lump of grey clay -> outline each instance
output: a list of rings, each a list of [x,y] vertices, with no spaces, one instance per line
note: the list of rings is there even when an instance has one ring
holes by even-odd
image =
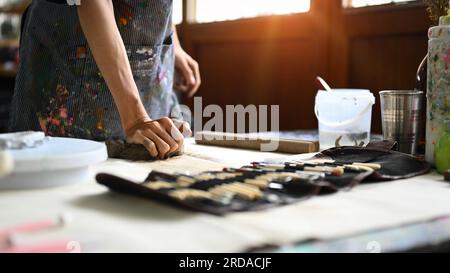
[[[143,145],[126,143],[124,140],[107,140],[105,143],[107,147],[108,157],[110,158],[123,159],[133,161],[153,161],[157,159],[151,156]]]
[[[159,159],[155,157],[152,157],[144,146],[140,144],[130,144],[123,140],[107,140],[105,143],[107,147],[108,157],[111,158],[122,159],[132,161],[153,161]],[[176,152],[168,156],[168,158],[181,155],[184,152]]]

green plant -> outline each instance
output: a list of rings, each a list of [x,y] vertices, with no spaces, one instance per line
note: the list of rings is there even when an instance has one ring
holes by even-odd
[[[441,16],[447,15],[447,12],[450,7],[449,6],[449,0],[424,0],[428,7],[427,11],[429,12],[430,18],[433,22],[437,24]]]

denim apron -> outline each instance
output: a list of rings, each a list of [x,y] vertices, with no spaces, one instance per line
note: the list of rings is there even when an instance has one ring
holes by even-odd
[[[34,0],[28,9],[22,32],[20,53],[21,57],[12,104],[10,123],[10,131],[20,131],[29,130],[42,131],[51,136],[73,137],[100,140],[124,137],[119,115],[111,94],[95,62],[79,23],[76,7],[65,4],[59,4],[48,1]],[[173,91],[174,59],[171,24],[172,0],[113,0],[116,21],[126,48],[134,78],[142,101],[150,117],[156,119],[166,116],[175,116],[179,113],[177,98]]]

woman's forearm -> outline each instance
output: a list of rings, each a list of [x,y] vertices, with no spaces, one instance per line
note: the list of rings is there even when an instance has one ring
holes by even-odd
[[[83,1],[81,5],[77,8],[81,26],[98,67],[113,97],[121,117],[122,126],[125,130],[133,126],[136,121],[150,120],[146,111],[142,104],[136,84],[134,80],[125,47],[115,21],[113,5],[111,0],[91,1]]]
[[[173,24],[172,27],[173,36],[174,40],[173,41],[175,48],[181,48],[181,44],[179,39],[176,27],[177,26]]]

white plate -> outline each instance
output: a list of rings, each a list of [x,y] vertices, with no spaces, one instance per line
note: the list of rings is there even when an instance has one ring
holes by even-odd
[[[72,184],[89,180],[89,166],[93,164],[99,163],[107,159],[107,152],[105,144],[97,142],[86,140],[66,138],[51,138],[43,144],[34,148],[28,148],[20,150],[11,150],[8,152],[12,155],[14,162],[14,168],[13,173],[0,179],[0,189],[25,189],[49,187]]]

